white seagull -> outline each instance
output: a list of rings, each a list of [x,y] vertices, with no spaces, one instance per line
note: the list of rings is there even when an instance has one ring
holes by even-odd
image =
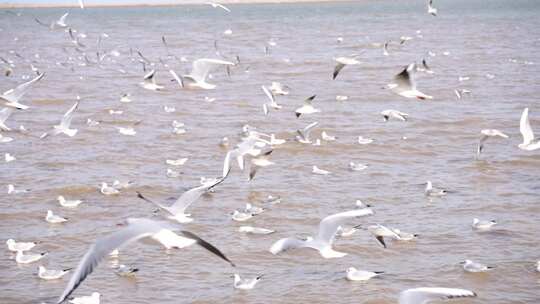
[[[74,304],[100,304],[100,293],[96,292],[94,292],[89,296],[87,296],[77,297],[70,300],[69,303]]]
[[[228,262],[234,266],[232,262],[215,247],[189,231],[180,231],[185,237],[179,236],[171,230],[167,224],[147,219],[139,218],[131,218],[127,220],[127,226],[102,238],[97,240],[88,250],[79,263],[69,282],[57,302],[57,304],[64,302],[73,292],[97,266],[102,259],[115,249],[144,238],[150,238],[160,243],[165,246],[169,245],[172,236],[176,239],[180,238],[184,240],[180,248],[188,246],[196,243]]]
[[[105,182],[102,182],[100,189],[100,192],[103,194],[108,196],[113,195],[117,195],[121,192],[120,191],[113,187],[107,186],[109,185]]]
[[[429,0],[428,3],[428,14],[430,14],[434,16],[437,16],[437,12],[438,10],[432,6],[433,4],[433,0]]]
[[[52,280],[59,279],[61,278],[71,270],[71,268],[62,270],[49,270],[45,268],[45,267],[40,265],[38,268],[38,277],[44,280]]]
[[[314,174],[323,175],[327,175],[331,174],[331,172],[326,170],[321,169],[314,165],[313,167],[312,165],[312,173]]]
[[[55,224],[66,222],[69,219],[53,214],[54,213],[50,210],[48,210],[45,218],[48,223]]]
[[[433,188],[431,180],[426,182],[426,187],[424,192],[426,196],[436,197],[445,196],[447,193],[447,191],[443,189],[439,189]]]
[[[76,135],[78,131],[77,129],[70,129],[70,127],[73,116],[74,111],[76,110],[79,104],[78,100],[63,116],[61,121],[59,125],[57,125],[53,126],[53,130],[50,132],[45,133],[40,137],[41,139],[45,138],[51,134],[52,135],[65,134],[70,137],[72,137]]]
[[[388,248],[384,240],[384,237],[391,237],[396,239],[400,239],[399,235],[393,230],[379,224],[375,225],[368,226],[368,230],[377,240],[384,248]]]
[[[35,78],[14,88],[4,92],[0,97],[0,100],[4,100],[4,106],[24,110],[30,108],[23,104],[19,103],[19,100],[24,96],[31,85],[40,80],[44,77],[45,73],[42,73]]]
[[[269,107],[273,108],[274,109],[281,109],[282,107],[281,105],[277,104],[276,100],[275,102],[275,97],[273,93],[267,88],[266,88],[263,84],[262,89],[271,102],[268,103],[264,103],[263,106],[263,110],[265,115],[268,115],[269,111]]]
[[[414,78],[417,69],[415,63],[411,63],[398,74],[394,78],[394,83],[388,84],[387,88],[391,89],[394,93],[407,98],[417,98],[422,100],[434,98],[421,92],[416,89],[416,83]]]
[[[482,136],[477,147],[477,155],[476,153],[477,158],[478,158],[483,150],[485,141],[489,139],[491,137],[496,138],[494,137],[509,138],[509,136],[500,131],[496,129],[484,129],[479,132],[483,135]]]
[[[46,255],[47,255],[47,252],[45,252],[38,254],[24,254],[24,252],[22,251],[17,251],[16,258],[16,262],[20,264],[27,264],[35,262],[41,259]]]
[[[313,122],[301,130],[297,130],[297,132],[296,139],[301,143],[308,143],[306,144],[312,143],[310,136],[311,131],[318,125],[318,122]]]
[[[333,59],[338,63],[335,67],[333,74],[333,79],[337,79],[336,78],[342,69],[347,65],[356,65],[361,63],[355,58],[359,55],[355,55],[351,57],[338,57]]]
[[[384,121],[388,121],[390,118],[394,118],[403,121],[407,121],[407,117],[410,116],[406,113],[395,110],[389,109],[381,112],[382,117],[383,115]]]
[[[243,232],[249,234],[258,234],[263,235],[270,234],[275,232],[275,230],[272,230],[263,228],[248,226],[240,226],[238,230],[239,232]]]
[[[205,3],[209,5],[210,5],[214,8],[220,8],[226,11],[227,12],[231,12],[230,9],[223,5],[218,3],[210,2]]]
[[[530,151],[540,149],[540,140],[535,138],[530,123],[528,116],[528,112],[529,112],[528,108],[525,108],[522,114],[520,121],[520,131],[523,138],[523,143],[519,144],[518,147],[523,150]]]
[[[33,248],[37,245],[37,242],[17,242],[13,239],[9,239],[6,241],[7,247],[8,245],[8,250],[13,251],[11,252],[26,251],[30,250]]]
[[[144,76],[144,81],[140,83],[140,86],[144,88],[144,89],[151,90],[155,91],[164,89],[164,86],[163,86],[156,84],[155,77],[154,79],[155,74],[155,70],[151,70],[149,73]]]
[[[263,276],[263,275],[258,276],[252,279],[241,279],[240,275],[238,274],[234,274],[234,280],[233,284],[235,289],[248,290],[253,289],[258,282],[260,281]]]
[[[473,229],[480,230],[490,230],[493,226],[497,224],[498,223],[494,220],[487,221],[485,220],[479,220],[478,218],[474,218],[473,220],[472,227]]]
[[[460,263],[463,264],[463,269],[467,272],[475,273],[482,272],[486,272],[495,267],[493,267],[487,266],[483,264],[471,261],[472,260],[466,260]]]
[[[346,278],[350,281],[366,281],[372,278],[384,273],[379,271],[371,272],[372,271],[359,270],[354,267],[349,267],[346,271]]]
[[[374,214],[371,209],[366,208],[364,209],[358,209],[335,214],[325,217],[320,223],[318,233],[315,237],[309,237],[305,240],[301,240],[296,238],[284,238],[279,240],[272,245],[270,249],[270,252],[275,255],[286,250],[305,247],[317,250],[323,258],[335,258],[347,256],[347,253],[335,251],[332,247],[338,227],[343,225],[348,220],[355,218]]]
[[[295,110],[296,117],[298,118],[303,114],[311,114],[321,112],[321,110],[314,107],[313,108],[312,101],[315,99],[316,95],[313,95],[304,100],[304,104],[300,107]]]
[[[439,301],[456,299],[470,297],[475,297],[477,296],[475,292],[463,289],[450,288],[432,287],[422,287],[418,288],[403,290],[399,295],[399,304],[424,304],[435,301]]]
[[[67,200],[62,196],[61,195],[57,197],[57,199],[62,207],[74,208],[78,206],[78,205],[82,203],[82,200]]]
[[[184,87],[194,88],[209,89],[213,89],[217,86],[206,82],[206,79],[211,71],[215,68],[223,65],[228,66],[232,66],[236,65],[232,62],[216,59],[198,59],[193,61],[193,65],[191,73],[187,75],[183,75],[181,78]]]
[[[225,177],[218,179],[214,180],[210,180],[204,184],[200,186],[191,189],[185,192],[170,206],[165,206],[146,198],[139,192],[137,192],[138,197],[146,201],[154,204],[168,213],[168,218],[176,221],[180,223],[188,223],[193,221],[190,214],[185,213],[186,209],[192,204],[196,201],[205,193],[219,184],[224,181]]]
[[[272,82],[270,88],[269,88],[271,92],[275,95],[288,95],[289,93],[288,89],[290,89],[287,86],[282,84],[278,82]]]
[[[256,157],[252,158],[250,162],[251,166],[250,167],[250,171],[248,181],[251,181],[254,177],[259,168],[265,167],[275,164],[268,159],[273,150],[269,150],[269,151],[263,153]]]

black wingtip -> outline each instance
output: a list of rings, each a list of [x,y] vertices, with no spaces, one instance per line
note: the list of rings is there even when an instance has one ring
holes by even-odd
[[[386,272],[382,271],[374,271],[374,273],[379,274],[383,274]]]
[[[299,118],[301,115],[301,113],[295,112],[296,117]]]

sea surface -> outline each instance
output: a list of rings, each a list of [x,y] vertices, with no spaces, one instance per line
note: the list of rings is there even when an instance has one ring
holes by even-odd
[[[18,266],[6,245],[0,252],[0,303],[53,303],[65,288],[70,275],[56,281],[41,281],[36,274],[39,263],[54,269],[74,267],[95,240],[119,229],[117,224],[130,217],[162,218],[153,205],[136,198],[135,190],[159,202],[170,203],[187,189],[199,185],[200,177],[220,177],[226,150],[218,145],[227,136],[234,147],[244,124],[281,138],[293,139],[295,131],[317,120],[314,139],[324,130],[338,140],[317,146],[291,141],[275,147],[270,159],[276,164],[259,170],[253,182],[235,165],[228,179],[187,209],[195,220],[182,226],[217,246],[238,265],[235,269],[197,246],[168,252],[157,245],[134,243],[121,250],[118,260],[106,258],[75,292],[74,297],[100,291],[104,303],[396,303],[399,292],[407,288],[437,286],[473,289],[479,297],[455,303],[540,303],[540,275],[533,264],[540,259],[540,151],[520,151],[519,119],[524,107],[529,107],[532,128],[540,135],[540,1],[434,1],[440,15],[428,15],[425,1],[399,1],[365,1],[306,4],[229,5],[230,13],[206,5],[144,8],[32,9],[0,10],[0,57],[13,64],[11,76],[3,76],[8,64],[1,63],[0,89],[2,93],[33,76],[30,64],[47,74],[21,101],[32,108],[14,113],[5,124],[16,130],[23,124],[29,132],[1,132],[15,141],[0,144],[0,152],[15,155],[16,161],[0,164],[0,240],[42,241],[32,252],[50,252],[38,263]],[[420,235],[416,242],[389,241],[385,250],[365,229],[335,242],[335,249],[349,254],[339,259],[324,259],[314,250],[300,249],[273,256],[267,249],[281,237],[315,235],[320,220],[328,215],[354,209],[356,199],[372,205],[375,215],[353,220],[349,224],[367,226],[378,223]],[[209,82],[218,85],[215,90],[183,90],[171,79],[169,68],[186,75],[196,58],[224,58],[236,62],[236,55],[241,61],[227,73],[223,67],[214,71]],[[417,73],[418,90],[435,97],[427,101],[407,99],[382,88],[405,66],[426,59],[434,74]],[[80,131],[72,138],[62,135],[39,139],[41,134],[52,129],[79,95],[81,100],[71,125]],[[265,116],[261,107],[267,99],[260,87],[278,81],[290,87],[290,95],[276,97],[283,108]],[[138,86],[145,74],[137,50],[150,62],[145,69],[155,69],[157,83],[166,86],[162,92],[149,91]],[[64,29],[50,30],[33,19],[49,24],[69,11],[66,21],[85,46],[77,50]],[[230,213],[248,203],[267,208],[266,212],[242,223],[231,221]],[[386,273],[365,283],[345,281],[345,269],[351,267]],[[510,139],[489,139],[479,160],[474,159],[482,128],[503,130]],[[255,289],[247,291],[233,290],[233,272],[248,278],[265,274]],[[103,196],[98,185],[116,180],[136,182],[117,196]],[[469,259],[497,267],[486,274],[466,274],[458,263]],[[360,65],[346,66],[333,81],[334,57],[359,54]],[[317,95],[313,103],[322,112],[295,118],[294,111],[310,95]],[[134,279],[119,278],[112,269],[115,263],[134,265],[140,270]],[[491,232],[480,233],[470,228],[474,217],[499,222]],[[429,199],[423,194],[426,180],[449,191],[446,197]],[[277,230],[273,235],[245,235],[237,231],[242,224]],[[393,108],[409,114],[408,121],[383,121],[380,111]],[[69,218],[66,224],[52,225],[44,220],[47,209]],[[61,208],[55,197],[85,200],[77,209]],[[185,123],[186,134],[172,134],[172,120]],[[138,133],[132,137],[119,134],[116,127],[133,126]],[[167,166],[165,159],[190,158],[182,167]],[[369,165],[364,171],[352,172],[347,168],[350,161]],[[31,192],[7,195],[8,183]],[[332,173],[326,176],[311,174],[313,164]],[[281,204],[262,203],[268,195],[281,196]],[[473,93],[458,100],[453,90],[466,89]],[[359,145],[358,135],[375,139],[371,145]],[[166,176],[167,167],[182,173],[174,179]],[[120,103],[120,96],[131,93],[132,103]],[[389,56],[383,56],[382,44],[389,39]],[[96,52],[109,54],[97,65]],[[87,126],[87,118],[102,122],[96,126]],[[347,101],[336,101],[336,95],[348,95]],[[109,109],[124,111],[121,115],[109,115]],[[165,113],[164,106],[177,108],[174,113]],[[400,36],[413,37],[400,45]]]

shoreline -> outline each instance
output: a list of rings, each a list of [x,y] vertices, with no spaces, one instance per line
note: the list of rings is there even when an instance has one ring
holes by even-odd
[[[210,6],[206,2],[196,1],[185,1],[181,3],[173,3],[167,2],[152,4],[140,4],[136,3],[132,4],[85,4],[85,8],[109,8],[132,7],[165,7],[176,6],[193,5]],[[223,0],[218,2],[225,5],[248,4],[282,4],[305,3],[322,3],[349,2],[345,0],[341,1],[323,0]],[[0,4],[0,9],[15,9],[32,8],[30,9],[39,8],[75,8],[80,9],[78,3],[74,2],[72,5],[68,4],[24,4],[10,3]]]

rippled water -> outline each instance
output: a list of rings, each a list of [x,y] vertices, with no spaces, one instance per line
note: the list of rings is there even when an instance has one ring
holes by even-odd
[[[321,123],[314,136],[324,130],[339,140],[318,147],[291,142],[275,148],[272,158],[276,165],[262,169],[251,183],[237,168],[223,184],[189,208],[196,221],[185,226],[215,244],[238,264],[237,270],[196,247],[167,254],[157,246],[133,244],[121,252],[120,263],[136,265],[141,269],[135,280],[118,278],[110,268],[112,261],[106,261],[76,290],[75,296],[101,291],[103,303],[393,303],[402,289],[423,286],[461,287],[475,290],[479,297],[466,303],[540,303],[540,275],[534,272],[534,262],[539,259],[540,153],[520,151],[519,117],[524,107],[529,107],[532,127],[540,133],[539,71],[539,4],[535,1],[437,1],[440,17],[427,16],[424,1],[361,1],[354,3],[231,5],[231,14],[205,6],[154,8],[72,9],[67,21],[74,29],[87,34],[85,52],[94,61],[98,35],[107,33],[101,44],[102,51],[118,50],[120,57],[107,57],[101,67],[78,65],[83,61],[64,31],[51,31],[33,21],[34,16],[47,23],[65,13],[65,9],[22,9],[20,17],[0,10],[0,55],[17,65],[10,77],[1,76],[0,90],[7,90],[32,73],[26,59],[48,75],[23,98],[32,108],[15,113],[7,122],[10,127],[26,126],[31,134],[2,133],[16,140],[0,145],[0,152],[16,155],[17,161],[0,164],[1,187],[32,188],[30,193],[0,196],[0,239],[42,240],[36,251],[49,251],[43,262],[54,269],[74,267],[90,244],[97,238],[117,229],[116,224],[128,217],[149,217],[154,207],[136,198],[136,189],[157,200],[169,200],[198,183],[201,176],[219,176],[226,151],[217,145],[224,135],[234,140],[245,123],[283,138],[314,120]],[[385,250],[364,231],[337,241],[336,249],[350,254],[343,258],[326,260],[309,248],[273,257],[267,250],[280,237],[314,234],[321,217],[353,208],[356,198],[374,205],[375,216],[351,222],[357,224],[381,223],[421,235],[416,242],[403,243],[391,242]],[[69,279],[46,283],[36,278],[37,264],[17,265],[11,252],[0,250],[0,303],[27,303],[58,297]],[[186,91],[176,87],[159,57],[180,74],[189,71],[190,65],[168,56],[160,38],[165,35],[171,54],[189,59],[216,57],[213,43],[217,39],[220,52],[231,59],[238,55],[242,62],[227,76],[223,69],[215,72],[211,81],[219,86],[215,91]],[[419,89],[435,97],[431,102],[408,100],[381,89],[405,64],[426,58],[435,75],[419,74]],[[72,122],[79,132],[75,137],[55,136],[42,141],[36,138],[56,123],[79,94],[82,102]],[[282,196],[282,203],[249,221],[241,224],[231,221],[229,213],[249,202],[259,204],[269,194]],[[291,88],[291,95],[277,98],[284,108],[265,117],[261,107],[266,98],[259,86],[278,80]],[[130,47],[156,63],[156,80],[167,87],[163,92],[150,92],[137,86],[144,74],[136,54],[130,55]],[[497,128],[510,135],[510,140],[489,140],[480,162],[474,159],[480,129]],[[116,179],[135,181],[137,185],[114,198],[99,194],[99,183]],[[235,291],[230,276],[234,271],[249,276],[265,273],[263,280],[250,292]],[[343,271],[349,266],[387,273],[366,283],[346,282]],[[348,67],[332,82],[333,58],[361,52],[361,65]],[[467,258],[498,267],[486,275],[466,275],[457,263]],[[317,94],[314,104],[323,112],[296,119],[293,112],[305,97]],[[452,192],[445,198],[429,200],[424,196],[422,184],[428,179]],[[487,233],[472,232],[470,225],[474,217],[498,220],[497,230]],[[189,158],[179,178],[167,178],[165,159]],[[410,121],[384,123],[378,112],[391,108],[410,113]],[[236,231],[245,224],[278,230],[269,236],[245,236]],[[50,225],[43,220],[48,208],[70,219],[65,225]],[[55,199],[59,195],[86,201],[77,209],[62,209]],[[114,126],[127,126],[140,119],[135,138],[119,135]],[[186,124],[187,133],[179,136],[171,133],[173,119]],[[370,165],[363,172],[352,172],[347,169],[350,160]],[[453,92],[457,87],[471,90],[473,95],[458,101]],[[372,44],[392,40],[389,57]],[[311,168],[314,164],[333,173],[328,176],[312,175]],[[375,138],[375,143],[363,146],[355,143],[359,135]],[[122,93],[131,93],[133,102],[127,105],[118,102]],[[270,38],[277,43],[266,56],[263,49]],[[88,127],[85,119],[102,120],[100,126]],[[335,95],[349,95],[349,101],[335,102]],[[124,115],[110,116],[108,109],[123,110]],[[177,107],[175,113],[164,113],[164,105]],[[414,37],[400,46],[399,36]],[[470,76],[470,81],[458,82],[458,76]],[[217,98],[215,102],[205,102],[205,96]],[[232,30],[230,37],[222,34],[227,28]]]

